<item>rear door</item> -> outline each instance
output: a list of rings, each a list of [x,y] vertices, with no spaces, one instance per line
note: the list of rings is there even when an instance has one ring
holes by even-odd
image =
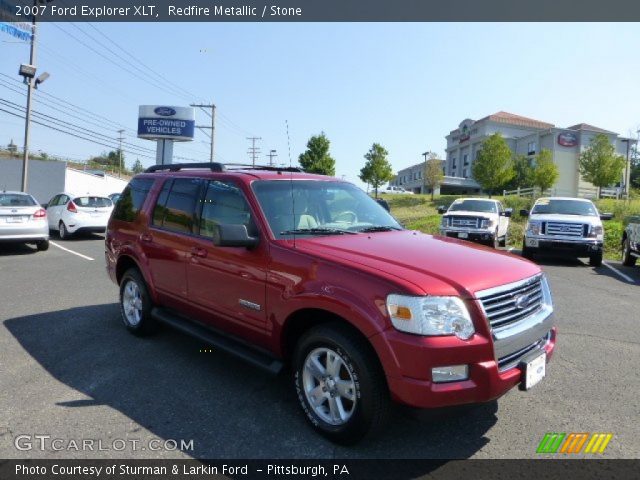
[[[176,178],[166,180],[154,206],[150,227],[140,238],[141,245],[148,262],[149,271],[156,289],[159,294],[172,303],[177,302],[184,302],[187,296],[186,261],[192,246],[192,241],[195,219],[195,213],[204,180],[193,178]]]

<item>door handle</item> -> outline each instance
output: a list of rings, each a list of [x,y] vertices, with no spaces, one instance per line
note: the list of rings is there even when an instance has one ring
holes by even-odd
[[[203,258],[207,257],[208,252],[204,249],[199,247],[192,247],[191,252],[192,256]]]
[[[141,234],[140,237],[141,242],[148,243],[150,243],[152,240],[152,236],[149,234]]]

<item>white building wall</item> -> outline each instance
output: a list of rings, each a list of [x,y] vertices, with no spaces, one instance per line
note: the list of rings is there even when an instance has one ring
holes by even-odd
[[[67,168],[65,179],[65,191],[73,194],[80,195],[89,194],[102,196],[106,196],[113,193],[121,193],[129,181],[127,181],[108,175],[102,176],[88,173],[78,170]]]

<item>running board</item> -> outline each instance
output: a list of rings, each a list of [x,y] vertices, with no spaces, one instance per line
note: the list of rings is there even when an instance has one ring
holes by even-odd
[[[269,354],[258,350],[247,345],[242,342],[224,334],[218,332],[161,308],[152,308],[151,314],[155,319],[180,331],[196,338],[223,351],[234,355],[239,358],[272,374],[276,375],[282,370],[283,366],[282,362]]]

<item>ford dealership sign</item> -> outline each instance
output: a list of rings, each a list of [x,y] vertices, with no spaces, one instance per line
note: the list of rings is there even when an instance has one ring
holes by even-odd
[[[195,127],[195,112],[193,108],[189,107],[180,107],[151,105],[144,105],[139,107],[138,132],[138,137],[146,139],[155,140],[165,139],[177,141],[189,141],[193,140]]]

